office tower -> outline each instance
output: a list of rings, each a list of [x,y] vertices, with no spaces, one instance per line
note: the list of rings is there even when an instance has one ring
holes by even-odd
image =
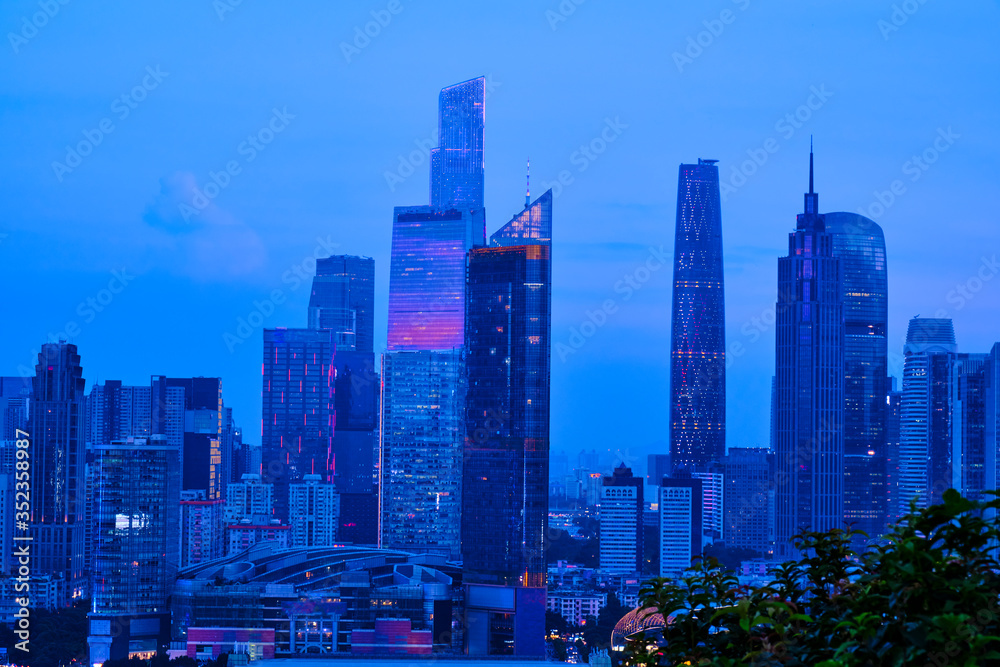
[[[691,471],[691,477],[702,480],[703,520],[703,534],[704,544],[708,545],[723,539],[724,511],[724,481],[720,463],[712,465],[710,470],[704,471]]]
[[[673,465],[703,466],[721,460],[725,449],[726,408],[725,399],[725,311],[721,215],[717,161],[699,159],[698,164],[681,164],[679,172],[674,255],[670,388],[670,449]]]
[[[383,547],[415,552],[440,553],[457,560],[460,555],[462,469],[462,450],[464,434],[465,381],[461,350],[449,351],[401,351],[384,354],[383,361],[381,500],[381,543]]]
[[[265,329],[263,335],[262,448],[262,481],[274,485],[274,516],[287,524],[289,484],[301,480],[306,474],[317,474],[325,481],[330,481],[333,475],[332,439],[334,398],[332,365],[334,349],[331,329]]]
[[[805,196],[805,211],[797,216],[796,230],[789,235],[788,255],[778,260],[778,298],[776,310],[775,449],[776,478],[779,482],[776,492],[776,553],[781,558],[796,557],[790,538],[804,530],[824,531],[843,527],[843,481],[844,341],[841,260],[833,254],[833,236],[826,231],[824,217],[818,213],[818,196],[813,189],[813,158],[810,152],[809,192]]]
[[[333,356],[333,402],[334,406],[333,451],[333,480],[339,493],[374,493],[374,454],[377,450],[379,407],[380,379],[374,368],[374,356],[370,353],[343,351],[338,349]]]
[[[439,93],[438,148],[431,149],[430,198],[431,206],[440,209],[482,209],[484,200],[484,131],[485,109],[485,77],[480,77],[444,88]]]
[[[724,489],[724,515],[723,538],[727,547],[754,550],[764,556],[770,553],[773,548],[769,539],[769,496],[772,490],[772,456],[767,448],[729,448],[723,463]]]
[[[479,582],[511,585],[544,586],[546,573],[543,543],[548,513],[548,479],[551,324],[551,217],[552,195],[550,190],[522,210],[490,238],[490,245],[469,251],[466,316],[466,349],[467,389],[462,516],[463,565]],[[599,493],[601,475],[594,472],[595,502]]]
[[[238,453],[242,447],[242,430],[234,421],[232,408],[223,406],[222,415],[222,425],[220,442],[221,458],[221,468],[223,476],[221,485],[222,499],[226,498],[229,484],[240,481],[241,477],[235,476]]]
[[[106,444],[131,437],[144,437],[150,435],[151,421],[151,386],[123,386],[121,381],[108,380],[103,383],[94,384],[86,398],[86,442],[93,445]]]
[[[952,428],[952,465],[955,488],[971,500],[991,500],[983,492],[990,489],[986,485],[985,419],[985,394],[989,353],[957,353],[954,374],[951,382],[953,411]]]
[[[625,574],[642,573],[644,551],[643,502],[643,479],[633,475],[631,470],[622,463],[610,476],[603,477],[600,506],[600,569],[605,574]]]
[[[11,377],[0,377],[0,440],[16,440],[16,430],[26,430],[28,422],[28,412],[32,383],[31,378]]]
[[[984,427],[983,431],[984,467],[984,483],[986,489],[1000,489],[1000,424],[1000,343],[995,343],[992,348],[983,369],[984,380],[983,387],[983,416]]]
[[[896,523],[900,517],[899,510],[900,439],[901,431],[900,427],[902,392],[896,389],[895,378],[891,378],[892,382],[892,387],[886,401],[886,488],[887,524],[891,525]]]
[[[84,380],[76,345],[63,342],[44,344],[38,356],[29,411],[29,425],[31,461],[30,490],[31,504],[32,574],[60,576],[65,580],[67,596],[73,599],[85,596],[88,583],[84,563],[86,531],[84,412]]]
[[[659,489],[659,541],[660,563],[659,576],[678,578],[690,566],[693,558],[701,553],[702,547],[703,505],[701,480],[694,478],[664,478]]]
[[[227,524],[235,524],[245,520],[255,523],[268,523],[271,519],[273,503],[273,485],[262,482],[260,476],[255,474],[245,474],[239,483],[229,484],[225,504],[224,519]]]
[[[331,329],[334,334],[334,342],[337,351],[374,352],[374,262],[373,258],[345,255],[337,255],[317,260],[308,309],[308,329]]]
[[[223,499],[209,500],[204,489],[184,490],[180,491],[181,537],[181,568],[213,560],[226,554],[224,511]]]
[[[165,649],[170,636],[170,612],[168,601],[179,564],[179,525],[180,471],[178,446],[167,444],[165,436],[155,435],[148,438],[131,438],[94,446],[96,477],[95,547],[91,580],[92,609],[89,615],[91,663],[98,664],[109,659],[125,659],[134,654],[154,654]]]
[[[826,230],[833,238],[833,255],[841,259],[842,295],[844,314],[844,363],[845,373],[844,396],[844,520],[874,539],[884,531],[886,506],[885,481],[885,399],[889,392],[887,361],[887,304],[888,296],[886,254],[883,232],[878,224],[868,218],[852,213],[825,213]]]
[[[383,357],[382,419],[379,474],[381,543],[385,547],[445,553],[453,559],[460,556],[462,461],[462,446],[465,430],[465,376],[463,348],[465,342],[466,256],[471,247],[485,245],[485,214],[483,208],[483,131],[485,79],[479,78],[443,89],[439,101],[439,147],[431,151],[430,206],[396,207],[394,211],[389,287],[388,350]]]
[[[901,516],[909,513],[911,501],[916,500],[917,507],[926,507],[940,502],[944,491],[954,487],[951,450],[952,408],[952,376],[956,358],[956,344],[951,319],[917,317],[910,320],[904,351],[904,371],[900,423],[900,439],[899,512]]]
[[[647,469],[646,484],[650,486],[659,486],[664,476],[670,476],[672,468],[669,454],[652,454],[647,456]]]
[[[290,484],[290,505],[291,547],[334,546],[337,538],[336,532],[339,514],[339,497],[333,484],[323,481],[319,475],[312,474],[304,476],[303,481]]]

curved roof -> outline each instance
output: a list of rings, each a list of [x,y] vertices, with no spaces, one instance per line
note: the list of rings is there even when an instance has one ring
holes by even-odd
[[[666,625],[663,615],[651,608],[637,608],[625,615],[616,625],[612,634],[612,647],[618,650],[624,647],[626,639],[642,631],[663,629]]]

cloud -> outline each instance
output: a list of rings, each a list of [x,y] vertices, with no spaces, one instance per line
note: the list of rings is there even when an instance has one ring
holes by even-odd
[[[177,172],[160,180],[160,192],[146,208],[142,217],[146,224],[158,232],[151,250],[154,256],[154,263],[175,273],[206,281],[227,280],[251,275],[263,267],[266,261],[266,248],[256,232],[246,224],[205,197],[193,174],[186,172]]]

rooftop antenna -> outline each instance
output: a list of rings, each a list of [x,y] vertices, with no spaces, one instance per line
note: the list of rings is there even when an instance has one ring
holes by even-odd
[[[528,208],[530,205],[530,155],[527,160],[526,188],[525,208]]]
[[[809,183],[809,193],[812,194],[814,193],[813,163],[813,138],[810,134],[810,160]]]

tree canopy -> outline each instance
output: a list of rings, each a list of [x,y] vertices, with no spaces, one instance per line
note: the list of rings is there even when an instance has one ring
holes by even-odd
[[[623,661],[630,665],[775,665],[821,667],[931,665],[937,667],[1000,664],[1000,562],[996,559],[1000,538],[999,501],[972,502],[951,489],[944,494],[942,504],[923,509],[913,509],[876,545],[858,554],[851,543],[860,534],[849,529],[804,533],[793,538],[801,558],[775,566],[772,583],[757,587],[744,585],[713,557],[698,559],[681,580],[653,579],[640,592],[641,605],[671,618],[662,632],[649,630],[628,641]]]

